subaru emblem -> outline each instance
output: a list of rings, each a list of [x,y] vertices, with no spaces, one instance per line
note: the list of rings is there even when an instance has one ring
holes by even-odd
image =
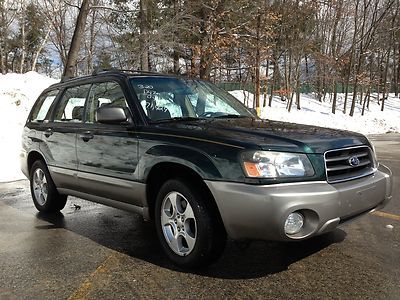
[[[348,163],[349,161],[350,166],[355,167],[357,167],[360,163],[360,161],[358,157],[354,156],[350,158],[349,157]]]

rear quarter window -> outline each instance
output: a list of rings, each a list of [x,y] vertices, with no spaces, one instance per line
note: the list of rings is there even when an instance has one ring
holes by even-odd
[[[48,119],[49,116],[48,116],[50,108],[52,104],[57,96],[59,92],[59,90],[52,90],[41,95],[36,102],[33,108],[32,109],[31,115],[29,119],[29,121],[36,122],[43,122],[43,121]]]

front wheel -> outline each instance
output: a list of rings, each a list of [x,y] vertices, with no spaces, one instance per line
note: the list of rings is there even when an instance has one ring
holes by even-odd
[[[43,161],[39,160],[33,163],[30,173],[30,186],[32,198],[35,206],[39,211],[44,212],[54,212],[59,211],[64,208],[67,200],[67,196],[59,194],[53,181],[47,168],[46,164]]]
[[[156,213],[155,213],[157,233],[163,249],[170,259],[176,264],[183,267],[192,267],[205,266],[220,257],[224,248],[226,241],[226,234],[217,214],[204,198],[204,194],[199,191],[194,187],[182,180],[174,179],[164,183],[159,192],[156,203]]]

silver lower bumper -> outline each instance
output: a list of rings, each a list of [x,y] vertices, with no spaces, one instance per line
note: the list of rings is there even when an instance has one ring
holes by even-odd
[[[391,199],[392,183],[392,175],[390,170],[382,164],[376,173],[367,177],[340,183],[332,184],[323,181],[283,184],[265,185],[261,186],[238,183],[206,181],[215,199],[228,234],[232,239],[256,239],[286,241],[302,239],[323,233],[331,231],[340,225],[370,211],[383,208]],[[305,218],[305,224],[299,233],[291,236],[286,235],[284,231],[284,223],[289,214],[295,211],[301,211]]]

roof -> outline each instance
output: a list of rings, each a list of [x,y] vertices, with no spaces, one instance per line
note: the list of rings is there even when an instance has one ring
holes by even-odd
[[[157,72],[135,70],[117,69],[111,68],[113,69],[97,69],[90,75],[76,77],[70,78],[63,78],[61,81],[50,86],[48,89],[54,88],[73,83],[88,80],[93,79],[97,77],[103,77],[111,75],[118,76],[126,78],[126,77],[141,76],[156,76],[171,77],[180,78],[184,77],[174,74],[169,74]]]

